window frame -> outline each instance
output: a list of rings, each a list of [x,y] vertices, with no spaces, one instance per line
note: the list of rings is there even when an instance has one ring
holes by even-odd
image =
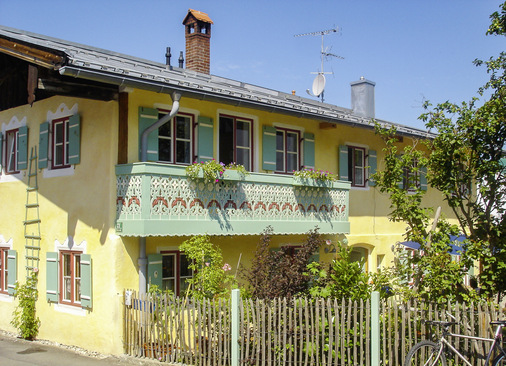
[[[421,173],[418,166],[418,161],[414,160],[412,167],[403,167],[403,180],[402,182],[404,190],[405,188],[409,192],[415,192],[421,188]],[[411,178],[415,186],[411,187],[410,182]]]
[[[293,129],[286,128],[280,127],[275,127],[276,131],[276,145],[275,149],[276,155],[276,168],[275,172],[281,174],[293,174],[294,170],[299,170],[301,166],[301,131]],[[292,170],[292,171],[288,171],[287,166],[287,159],[288,155],[287,146],[287,133],[296,134],[296,146],[297,150],[296,153],[297,157],[296,162],[296,169]],[[278,150],[277,141],[278,132],[283,133],[283,150]],[[283,153],[283,170],[278,169],[277,163],[277,159],[278,153]]]
[[[178,250],[168,250],[166,251],[161,251],[160,253],[162,256],[162,275],[161,273],[162,278],[161,280],[162,286],[161,290],[164,291],[164,280],[169,280],[173,278],[175,283],[174,295],[180,296],[181,288],[181,282],[182,278],[185,279],[193,278],[193,270],[189,269],[192,273],[191,277],[185,276],[181,276],[181,257],[187,255]],[[176,260],[175,261],[175,277],[163,277],[163,256],[174,256]]]
[[[19,128],[15,128],[10,130],[5,131],[4,141],[5,139],[4,148],[4,165],[3,163],[5,174],[17,174],[21,172],[18,169],[18,144]],[[9,136],[12,140],[12,144],[11,151],[9,151]],[[14,160],[13,162],[14,166],[13,170],[9,169],[12,161],[12,157]]]
[[[351,183],[351,187],[356,187],[365,188],[367,185],[366,169],[367,149],[364,147],[355,146],[351,145],[347,145],[348,151],[348,178]],[[358,150],[362,152],[362,166],[356,166],[355,157],[355,150]],[[362,180],[361,184],[357,184],[355,176],[356,176],[355,171],[356,168],[360,168],[362,171]]]
[[[0,294],[8,294],[8,251],[11,249],[8,247],[0,247]]]
[[[58,254],[59,258],[58,264],[59,294],[59,303],[64,305],[68,305],[72,306],[81,307],[81,271],[80,267],[81,261],[81,255],[84,253],[80,251],[64,250],[60,250]],[[66,276],[64,272],[65,268],[64,255],[69,255],[71,260],[70,261],[70,293],[71,299],[69,300],[65,299],[65,278]],[[79,278],[79,299],[77,299],[76,294],[76,279]],[[76,268],[76,263],[75,258],[79,256],[79,261]],[[77,267],[79,273],[79,277],[76,278],[76,274],[75,273]]]
[[[227,164],[230,163],[235,163],[240,164],[237,160],[237,149],[238,151],[237,142],[237,121],[249,123],[249,166],[244,168],[248,171],[253,171],[254,163],[254,141],[253,136],[254,126],[254,122],[253,118],[241,117],[225,114],[220,114],[218,120],[219,120],[218,133],[220,145],[218,149],[219,157],[221,161]],[[221,154],[221,147],[222,145],[221,136],[222,118],[233,119],[233,162],[225,162]]]
[[[169,138],[160,135],[160,131],[161,125],[158,129],[158,162],[162,163],[178,165],[190,165],[194,162],[195,158],[195,130],[196,126],[195,119],[195,115],[190,113],[179,112],[170,120],[165,124],[170,124],[171,137]],[[186,139],[177,138],[177,125],[176,121],[178,117],[190,118],[190,137],[189,141],[190,145],[189,159],[189,163],[176,162],[177,150],[177,141],[185,141]],[[170,139],[171,143],[171,161],[161,160],[160,158],[160,139]],[[158,109],[158,118],[160,118],[169,113],[170,113],[170,110]]]
[[[52,120],[50,126],[51,124],[51,131],[52,133],[50,145],[51,157],[51,169],[62,169],[69,168],[71,165],[69,161],[69,152],[70,144],[69,135],[70,137],[69,128],[69,124],[70,116],[66,116]],[[62,132],[62,141],[57,143],[56,141],[57,135],[56,131],[56,127],[59,123],[63,125]],[[63,146],[62,151],[62,162],[59,164],[56,163],[56,150],[57,146]]]

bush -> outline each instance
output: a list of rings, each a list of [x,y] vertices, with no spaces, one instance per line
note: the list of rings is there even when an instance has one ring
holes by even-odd
[[[307,272],[307,266],[315,252],[318,250],[323,243],[317,228],[307,234],[306,242],[293,253],[288,251],[289,248],[282,248],[279,250],[271,250],[270,245],[273,230],[270,226],[265,229],[259,242],[250,268],[240,267],[240,277],[246,281],[246,292],[254,298],[265,299],[271,299],[281,297],[292,297],[296,295],[307,291],[311,283],[311,277]]]
[[[18,303],[14,311],[11,324],[18,329],[22,338],[29,340],[34,340],[38,333],[40,325],[40,321],[38,317],[36,317],[36,302],[38,297],[37,282],[37,277],[38,271],[35,269],[27,279],[26,283],[22,285],[18,282],[16,282],[15,293],[15,298],[18,299]]]

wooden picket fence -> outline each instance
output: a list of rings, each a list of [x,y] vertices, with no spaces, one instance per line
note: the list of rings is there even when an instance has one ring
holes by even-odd
[[[298,298],[294,299],[257,300],[243,299],[239,301],[239,363],[244,366],[303,365],[314,365],[331,366],[352,365],[371,366],[371,360],[371,305],[370,301],[331,300]],[[124,335],[125,353],[134,356],[155,359],[165,362],[192,365],[232,365],[231,339],[231,302],[227,300],[202,300],[178,298],[164,296],[139,295],[134,291],[129,291],[130,295],[124,306]],[[500,314],[491,306],[467,307],[461,304],[449,304],[442,306],[414,302],[404,303],[391,299],[382,302],[379,310],[380,328],[380,361],[382,365],[401,365],[410,347],[420,340],[430,338],[431,329],[421,320],[435,320],[448,319],[447,312],[455,316],[460,325],[453,330],[481,336],[492,336],[491,320],[500,319]],[[460,346],[484,354],[488,346],[468,341]],[[481,365],[481,358],[473,356],[473,364]]]
[[[450,328],[453,333],[489,338],[493,338],[495,329],[490,325],[490,321],[505,319],[506,316],[493,305],[470,305],[455,303],[449,303],[442,305],[413,301],[406,303],[399,302],[393,298],[388,301],[382,301],[380,315],[381,344],[380,345],[382,365],[402,365],[409,350],[413,345],[424,339],[431,339],[436,335],[440,335],[441,329],[429,326],[425,321],[430,320],[456,321],[458,324]],[[465,352],[473,365],[485,365],[484,355],[488,353],[491,343],[468,340],[454,337],[450,341],[458,349]],[[447,359],[451,365],[464,365],[457,356],[452,360]]]

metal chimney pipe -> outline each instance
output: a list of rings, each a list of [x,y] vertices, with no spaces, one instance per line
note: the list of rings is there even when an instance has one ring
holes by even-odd
[[[168,47],[166,49],[166,55],[165,53],[166,61],[166,65],[169,66],[170,66],[171,62],[171,49],[172,48]]]
[[[184,66],[184,62],[183,51],[180,51],[180,55],[178,60],[179,62],[179,68],[183,68]]]

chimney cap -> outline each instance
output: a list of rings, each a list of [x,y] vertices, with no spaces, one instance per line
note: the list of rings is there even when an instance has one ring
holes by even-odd
[[[186,24],[187,21],[190,16],[192,16],[199,21],[201,21],[207,23],[214,24],[213,22],[208,15],[208,14],[201,11],[196,10],[192,9],[189,9],[187,14],[183,21],[183,24]]]
[[[353,82],[350,83],[351,87],[352,86],[359,84],[369,84],[375,87],[376,83],[370,80],[364,78],[364,76],[362,76],[361,75],[360,80]]]

